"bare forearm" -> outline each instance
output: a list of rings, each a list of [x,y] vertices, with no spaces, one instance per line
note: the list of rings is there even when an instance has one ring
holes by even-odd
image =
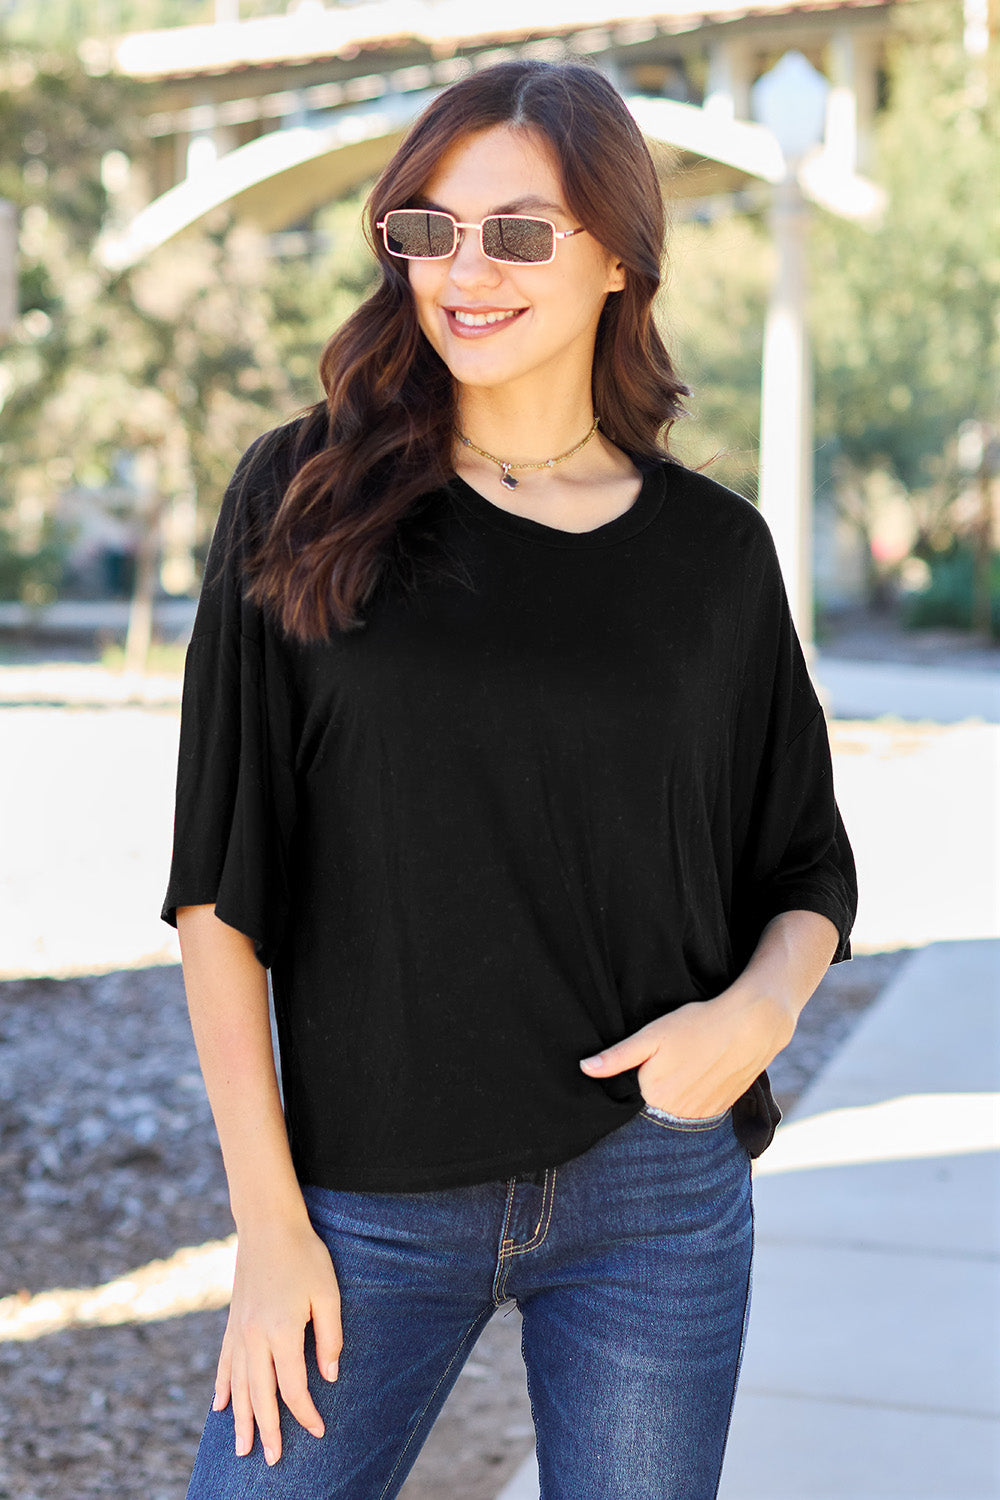
[[[803,910],[780,913],[765,927],[754,953],[743,972],[716,1003],[759,1018],[760,1027],[772,1033],[776,1043],[775,1054],[791,1041],[800,1014],[828,969],[839,940],[837,929],[829,919],[818,913]]]
[[[179,908],[177,918],[192,1027],[224,1158],[239,1241],[232,1301],[216,1377],[215,1410],[232,1404],[236,1455],[250,1454],[257,1427],[268,1465],[276,1464],[283,1449],[278,1392],[297,1421],[319,1439],[325,1427],[309,1391],[304,1353],[304,1329],[312,1321],[318,1365],[325,1379],[336,1380],[342,1341],[339,1288],[328,1250],[311,1226],[291,1161],[274,1064],[269,1022],[266,973],[246,936],[218,920],[212,906]]]
[[[238,1229],[276,1217],[292,1221],[305,1217],[305,1209],[291,1161],[274,1064],[269,1021],[266,972],[256,958],[250,938],[219,920],[211,906],[180,907],[177,917],[186,989],[193,1033],[226,1167],[232,1208]]]

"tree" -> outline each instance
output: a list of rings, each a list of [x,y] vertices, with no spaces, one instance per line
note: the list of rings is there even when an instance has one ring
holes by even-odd
[[[761,348],[771,263],[770,243],[759,212],[745,212],[731,204],[712,216],[695,216],[674,226],[669,242],[669,272],[658,306],[658,320],[685,381],[693,388],[687,406],[691,419],[679,422],[672,435],[672,447],[690,465],[708,464],[711,475],[750,498],[756,499],[760,408]]]
[[[1000,382],[1000,206],[994,185],[1000,180],[1000,110],[996,92],[984,88],[985,73],[963,49],[961,6],[935,3],[901,7],[889,62],[889,104],[877,123],[874,173],[890,195],[885,216],[874,232],[825,217],[816,222],[813,244],[813,336],[816,355],[817,427],[829,445],[842,496],[862,532],[869,531],[871,476],[886,473],[909,499],[915,552],[926,557],[945,547],[967,527],[959,503],[968,485],[960,464],[960,434],[969,421],[997,425]]]
[[[1000,375],[1000,204],[994,186],[1000,179],[1000,110],[996,88],[986,88],[996,57],[977,65],[963,50],[962,7],[954,0],[900,5],[888,60],[886,106],[877,117],[870,174],[888,191],[888,208],[880,226],[865,227],[813,210],[810,238],[810,319],[815,367],[817,488],[831,492],[864,539],[869,557],[879,496],[892,489],[910,514],[913,545],[918,554],[932,557],[970,527],[969,481],[961,462],[961,435],[970,422],[998,432]],[[734,202],[727,211],[679,223],[672,236],[672,273],[661,314],[690,385],[696,423],[678,428],[678,448],[687,460],[700,463],[722,452],[710,471],[750,496],[755,495],[761,338],[772,259],[761,210],[746,213]],[[872,558],[870,588],[881,585],[880,568]]]
[[[215,0],[0,0],[0,33],[9,44],[38,47],[66,46],[87,38],[122,34],[133,31],[210,23],[216,12]],[[287,9],[287,0],[238,0],[240,19],[248,19],[282,13]]]
[[[321,395],[317,363],[325,340],[371,288],[376,265],[359,232],[363,193],[329,206],[299,238],[303,252],[275,259],[272,242],[220,211],[212,221],[175,239],[122,275],[103,270],[93,250],[115,213],[107,169],[141,150],[137,86],[111,76],[89,77],[73,59],[42,59],[24,52],[12,59],[0,89],[0,194],[15,198],[22,210],[21,317],[12,343],[0,353],[0,403],[4,415],[0,453],[0,506],[34,514],[35,527],[7,527],[9,568],[0,570],[0,585],[38,598],[59,581],[51,546],[41,545],[57,528],[60,495],[72,482],[127,490],[146,544],[173,506],[195,504],[198,550],[206,545],[234,460],[254,437]],[[146,616],[156,570],[149,544],[140,548]]]
[[[17,479],[26,464],[50,470],[40,477],[50,486],[65,478],[65,456],[49,444],[42,413],[49,397],[57,390],[78,356],[73,304],[91,299],[96,283],[88,264],[89,250],[107,211],[107,197],[101,181],[100,163],[105,152],[124,142],[122,119],[128,116],[129,86],[112,79],[89,79],[75,63],[13,50],[6,55],[0,81],[0,195],[14,203],[21,213],[20,319],[11,342],[0,352],[0,410],[3,420],[0,447],[0,542],[4,558],[4,588],[30,596],[51,587],[58,573],[52,508],[40,502],[34,506],[34,527],[12,526],[9,519]]]
[[[57,516],[59,495],[73,481],[101,486],[119,480],[137,455],[143,479],[131,492],[142,495],[139,534],[152,537],[170,505],[193,500],[201,509],[200,542],[204,542],[235,457],[260,431],[283,420],[294,400],[271,330],[271,304],[266,288],[269,266],[260,237],[225,218],[162,248],[137,268],[116,276],[102,269],[92,252],[111,209],[100,170],[110,151],[130,151],[131,86],[114,78],[90,79],[72,61],[38,63],[24,56],[0,96],[0,135],[8,149],[0,154],[23,169],[0,181],[0,192],[20,195],[22,207],[22,314],[14,339],[0,360],[0,389],[5,395],[0,463],[8,504],[15,500],[46,522]],[[148,565],[142,583],[148,597],[152,582]],[[24,570],[29,587],[39,581]],[[46,528],[36,525],[36,543]]]
[[[321,209],[314,217],[310,230],[302,234],[300,248],[283,252],[272,260],[267,278],[267,291],[271,301],[270,323],[278,354],[295,396],[296,404],[306,405],[322,395],[318,374],[319,359],[326,341],[375,287],[378,266],[362,235],[361,219],[369,182],[354,193]]]

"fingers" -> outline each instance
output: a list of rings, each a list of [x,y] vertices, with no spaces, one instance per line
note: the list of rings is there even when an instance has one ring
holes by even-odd
[[[231,1391],[231,1359],[227,1338],[224,1342],[218,1363],[212,1407],[214,1411],[223,1411],[229,1402]]]
[[[248,1362],[243,1348],[238,1347],[234,1353],[231,1383],[231,1394],[234,1426],[236,1455],[242,1457],[248,1455],[253,1447],[255,1428],[255,1408],[252,1394]]]
[[[231,1398],[234,1427],[235,1452],[238,1457],[246,1457],[254,1446],[255,1428],[259,1430],[266,1463],[277,1463],[281,1450],[281,1438],[275,1370],[266,1339],[258,1330],[242,1329],[240,1338],[232,1337],[231,1326],[227,1330],[219,1362],[213,1410],[223,1410]]]
[[[266,1463],[271,1466],[280,1459],[282,1447],[278,1393],[292,1416],[305,1430],[318,1439],[324,1437],[325,1425],[309,1391],[302,1336],[293,1331],[273,1336],[270,1344],[261,1334],[245,1332],[243,1342],[234,1353],[230,1375],[217,1378],[215,1409],[221,1411],[231,1397],[233,1411],[236,1455],[241,1457],[251,1453],[257,1427]],[[335,1356],[326,1360],[327,1365],[337,1362]],[[331,1338],[331,1346],[339,1350],[339,1345]],[[339,1313],[335,1325],[339,1331]]]
[[[268,1466],[278,1462],[282,1451],[279,1395],[294,1420],[318,1440],[324,1436],[326,1426],[309,1390],[305,1352],[305,1330],[313,1322],[319,1370],[326,1381],[337,1378],[342,1339],[339,1288],[327,1248],[311,1230],[306,1234],[262,1233],[241,1243],[229,1320],[218,1365],[214,1406],[217,1411],[232,1403],[236,1455],[245,1456],[252,1451],[257,1430]]]
[[[275,1366],[265,1340],[258,1338],[248,1338],[234,1354],[231,1386],[236,1456],[246,1457],[253,1448],[256,1425],[267,1465],[273,1465],[280,1458],[282,1443]]]
[[[317,1438],[322,1438],[325,1431],[324,1422],[314,1403],[308,1388],[305,1361],[301,1337],[296,1348],[295,1343],[285,1343],[275,1350],[274,1367],[281,1396],[290,1413],[303,1428]]]
[[[325,1425],[308,1388],[302,1332],[291,1328],[273,1342],[274,1364],[278,1386],[282,1399],[295,1420],[316,1438],[324,1437]],[[336,1381],[339,1373],[339,1358],[343,1342],[339,1291],[334,1277],[332,1289],[312,1297],[312,1318],[318,1369],[325,1380]]]
[[[253,1423],[255,1418],[266,1463],[273,1466],[280,1458],[282,1445],[279,1410],[277,1398],[275,1366],[266,1347],[262,1345],[252,1353],[248,1363],[247,1377],[249,1418],[249,1432],[240,1421],[237,1425],[236,1452],[239,1457],[249,1453],[253,1443]],[[236,1410],[234,1393],[234,1415]]]
[[[601,1076],[614,1076],[629,1068],[641,1065],[655,1052],[657,1044],[656,1037],[651,1035],[648,1026],[592,1057],[581,1059],[579,1065],[583,1071]]]
[[[312,1318],[315,1340],[317,1364],[322,1377],[328,1381],[336,1381],[339,1373],[339,1361],[343,1340],[339,1292],[335,1289],[331,1295],[322,1298],[313,1297]]]

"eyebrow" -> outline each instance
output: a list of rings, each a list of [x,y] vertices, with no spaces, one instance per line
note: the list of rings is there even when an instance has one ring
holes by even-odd
[[[525,195],[490,210],[489,216],[497,214],[511,214],[534,210],[546,210],[568,216],[568,210],[563,205],[545,200],[535,195]],[[413,201],[413,207],[449,213],[457,219],[458,215],[441,205],[419,194]]]

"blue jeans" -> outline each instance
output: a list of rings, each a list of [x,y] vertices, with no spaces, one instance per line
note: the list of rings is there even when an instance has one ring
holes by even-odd
[[[713,1500],[717,1493],[749,1313],[753,1234],[750,1158],[732,1130],[731,1114],[686,1121],[648,1106],[579,1157],[533,1176],[443,1190],[398,1194],[303,1189],[312,1222],[328,1246],[340,1282],[344,1339],[339,1380],[331,1385],[318,1376],[310,1332],[306,1338],[310,1390],[327,1428],[322,1440],[310,1436],[281,1405],[283,1455],[272,1469],[265,1465],[258,1437],[247,1457],[236,1458],[231,1408],[208,1416],[187,1500],[388,1500],[397,1494],[478,1336],[498,1307],[512,1297],[523,1313],[522,1344],[536,1434],[542,1500]]]

